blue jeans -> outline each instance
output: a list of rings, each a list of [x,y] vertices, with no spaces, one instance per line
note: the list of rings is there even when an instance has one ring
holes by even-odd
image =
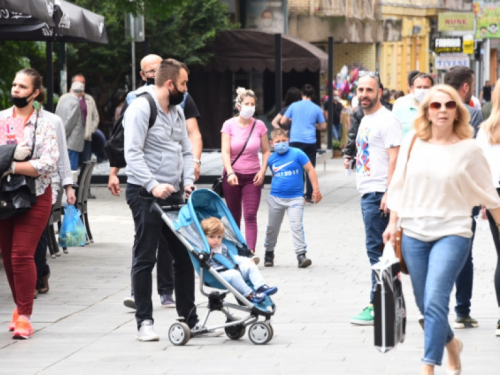
[[[250,281],[255,289],[259,288],[265,284],[259,270],[255,264],[248,258],[237,257],[238,261],[241,261],[238,265],[240,271],[234,269],[223,271],[219,273],[221,277],[225,280],[244,296],[247,297],[252,293],[252,289],[247,285],[245,281]]]
[[[79,161],[80,165],[87,161],[90,161],[92,156],[92,141],[89,141],[85,140],[84,147],[83,151],[80,153],[80,157]]]
[[[332,128],[333,133],[333,137],[338,140],[340,141],[342,136],[342,124],[340,123],[338,124],[334,124]]]
[[[441,365],[445,345],[451,341],[454,335],[448,322],[449,302],[452,289],[458,274],[465,264],[470,248],[471,239],[458,236],[447,236],[431,242],[425,242],[403,235],[402,242],[403,255],[408,268],[418,309],[424,314],[425,329],[424,334],[424,353],[423,362],[430,365]]]
[[[78,170],[79,166],[79,162],[80,154],[81,153],[71,150],[68,149],[68,153],[70,164],[71,170],[74,171]]]
[[[469,253],[465,264],[458,276],[456,282],[456,301],[455,312],[458,318],[463,318],[468,317],[470,314],[471,301],[473,288],[473,267],[472,248],[475,235],[476,223],[474,219],[472,219],[472,231],[473,235],[471,239]],[[472,212],[472,216],[477,216],[480,212],[480,206],[476,206]]]
[[[371,265],[376,264],[382,254],[383,244],[382,235],[388,224],[389,216],[382,213],[379,209],[384,193],[380,192],[365,193],[361,198],[361,207],[365,229],[366,245],[367,254]],[[376,283],[374,273],[372,270],[372,285],[370,293],[370,304],[373,303],[375,283]]]

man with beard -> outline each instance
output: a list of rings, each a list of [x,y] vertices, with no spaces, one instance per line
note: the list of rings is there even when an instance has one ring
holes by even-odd
[[[126,199],[134,218],[135,236],[133,248],[132,276],[138,332],[136,338],[141,341],[158,341],[159,339],[153,328],[152,280],[151,276],[156,260],[157,247],[161,236],[165,238],[174,260],[174,279],[177,314],[193,329],[197,321],[195,294],[194,270],[186,248],[163,221],[158,213],[150,211],[151,200],[156,199],[161,206],[170,206],[184,203],[184,194],[189,195],[194,187],[194,173],[192,147],[188,136],[184,114],[179,105],[187,91],[188,69],[184,64],[172,59],[162,60],[155,74],[155,85],[147,86],[147,91],[154,99],[158,113],[154,126],[149,128],[150,104],[144,96],[139,97],[132,102],[125,113],[123,121],[124,131],[124,149],[127,166],[127,178]]]
[[[473,218],[471,221],[473,235],[471,243],[471,247],[468,258],[456,281],[456,308],[455,306],[456,319],[453,326],[455,329],[468,328],[478,328],[478,321],[474,319],[470,316],[472,292],[473,288],[473,271],[472,249],[476,226],[475,221]],[[475,79],[474,71],[468,67],[462,66],[456,66],[449,69],[444,76],[444,83],[449,85],[455,88],[470,114],[470,123],[474,128],[474,138],[476,135],[479,127],[483,120],[481,111],[468,105],[473,94]],[[478,216],[480,209],[479,205],[473,209],[472,216]]]
[[[379,73],[364,71],[359,74],[357,94],[361,106],[365,115],[361,121],[357,135],[356,143],[357,147],[356,165],[357,175],[357,187],[361,197],[361,207],[365,229],[367,254],[371,265],[378,263],[383,246],[382,235],[388,223],[389,218],[387,204],[387,192],[396,164],[399,149],[402,139],[402,126],[392,112],[381,105],[380,98],[382,94]],[[350,323],[358,325],[373,325],[374,320],[373,309],[373,291],[375,284],[375,278],[372,270],[372,285],[370,295],[370,304],[359,314],[351,318]]]

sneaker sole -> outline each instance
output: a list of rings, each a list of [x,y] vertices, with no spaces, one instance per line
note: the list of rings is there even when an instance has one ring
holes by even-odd
[[[270,262],[265,262],[264,265],[266,267],[273,267],[274,265],[274,263]]]
[[[307,259],[302,262],[302,263],[297,266],[300,268],[305,268],[311,265],[312,263],[313,262],[309,259]]]
[[[365,321],[355,320],[351,319],[350,322],[351,324],[356,325],[365,326],[370,325],[374,325],[374,321],[373,320],[369,321]]]
[[[154,337],[143,337],[136,336],[136,339],[137,341],[146,342],[159,341],[159,337],[158,336]]]
[[[496,329],[495,334],[496,336],[500,336],[500,329]]]
[[[30,338],[33,334],[34,333],[31,333],[27,335],[18,334],[14,334],[12,338],[18,340],[26,340]]]
[[[175,308],[176,306],[176,304],[174,303],[166,305],[162,305],[163,308]]]
[[[136,309],[135,302],[134,300],[134,302],[126,300],[123,303],[125,307],[135,310]]]
[[[478,328],[479,326],[479,324],[467,323],[460,323],[456,322],[453,324],[453,328],[456,329],[461,329],[474,328]]]

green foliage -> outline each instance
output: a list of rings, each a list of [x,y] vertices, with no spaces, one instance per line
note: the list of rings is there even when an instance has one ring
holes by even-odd
[[[45,54],[45,43],[41,42],[28,42],[6,41],[0,41],[0,109],[4,109],[11,106],[10,97],[11,86],[16,73],[20,70],[32,66],[38,66],[35,64],[43,61]],[[39,70],[42,75],[44,75],[43,71]]]
[[[332,144],[333,150],[340,150],[342,149],[342,145],[340,141],[336,140],[333,140]]]
[[[207,62],[212,56],[203,50],[205,46],[214,40],[217,32],[232,28],[226,15],[227,10],[227,6],[218,0],[187,0],[182,2],[182,5],[175,8],[173,13],[166,19],[150,17],[146,17],[146,35],[150,35],[151,41],[151,51],[152,51],[164,57],[170,57],[178,59],[189,65],[203,64]]]

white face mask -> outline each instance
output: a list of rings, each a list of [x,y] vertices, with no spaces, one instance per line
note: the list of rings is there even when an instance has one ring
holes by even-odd
[[[423,99],[429,90],[430,89],[415,88],[414,90],[414,94],[413,94],[416,101],[420,103]]]
[[[261,20],[261,24],[263,28],[270,28],[272,25],[272,19],[268,18],[265,18]]]
[[[249,106],[243,105],[241,106],[240,115],[241,117],[246,120],[250,119],[253,116],[255,112],[255,106]]]

